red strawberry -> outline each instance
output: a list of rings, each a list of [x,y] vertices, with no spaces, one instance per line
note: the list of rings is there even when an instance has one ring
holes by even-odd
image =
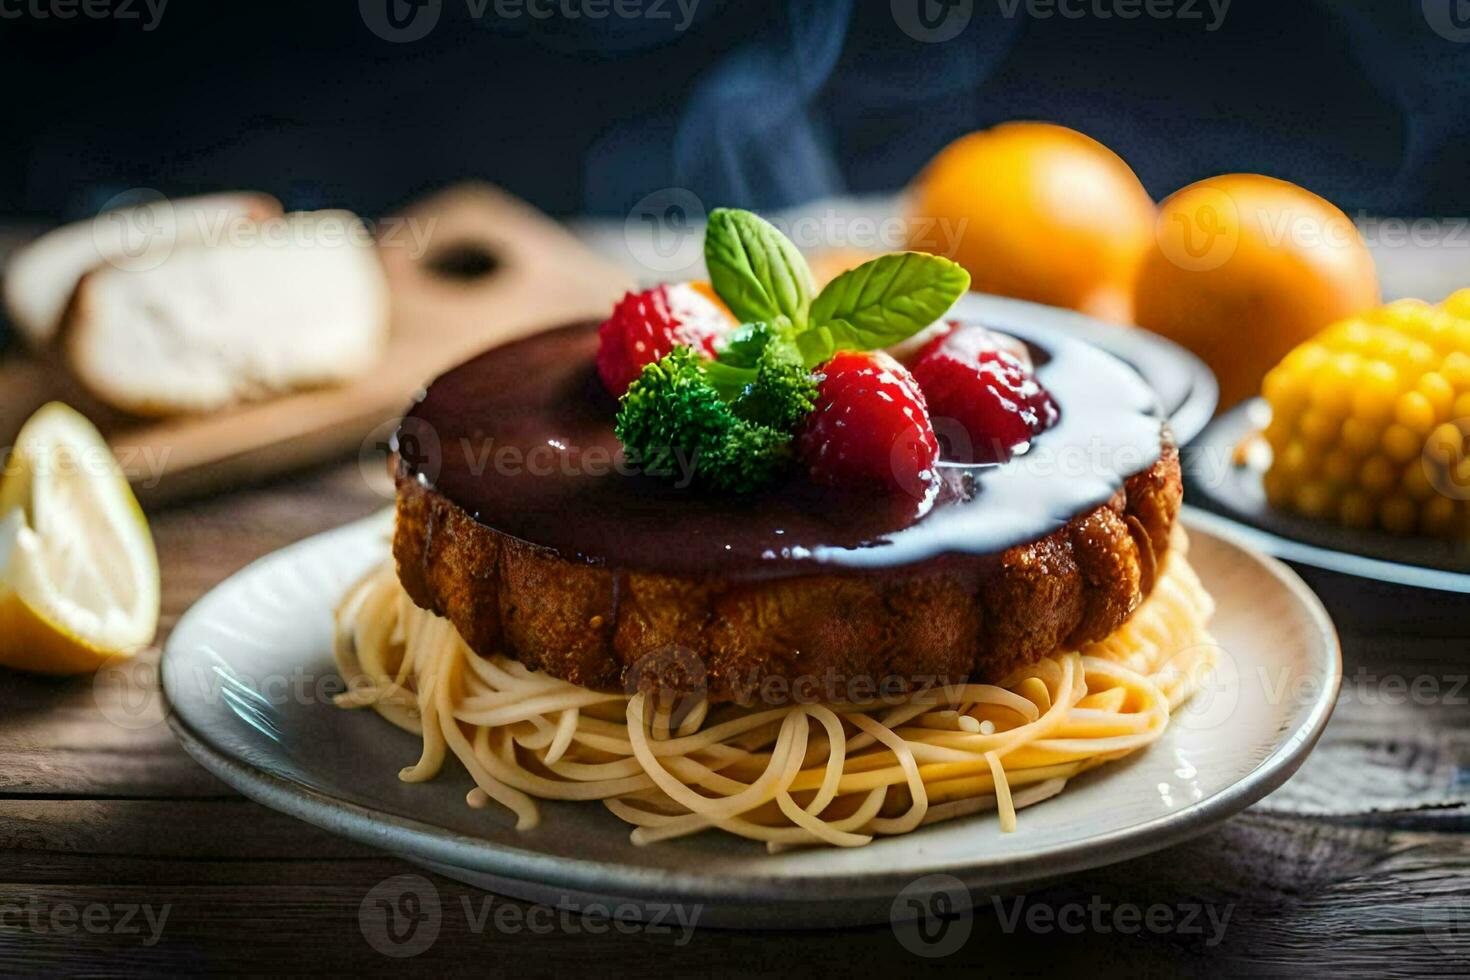
[[[1038,383],[1026,364],[995,335],[981,326],[960,325],[930,342],[913,361],[913,374],[942,430],[950,419],[964,431],[951,434],[950,441],[970,444],[950,447],[951,452],[960,462],[997,462],[1009,459],[1013,451],[1056,422],[1059,414],[1051,395]]]
[[[924,398],[909,371],[884,352],[842,352],[817,370],[822,376],[815,405],[797,438],[797,452],[816,482],[832,486],[878,486],[922,496],[933,479],[938,450]]]
[[[658,360],[680,345],[686,345],[711,356],[715,354],[717,340],[737,325],[723,305],[717,303],[700,284],[673,284],[626,295],[599,329],[599,348],[596,360],[599,375],[606,388],[615,396],[621,396],[638,376],[645,365]]]

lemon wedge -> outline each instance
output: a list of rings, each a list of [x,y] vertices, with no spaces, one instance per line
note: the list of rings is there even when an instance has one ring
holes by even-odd
[[[7,460],[0,486],[0,665],[49,674],[73,674],[94,671],[113,657],[132,655],[147,647],[156,636],[160,605],[159,571],[155,547],[144,515],[110,449],[92,424],[82,415],[62,403],[51,403],[38,410],[23,427]]]

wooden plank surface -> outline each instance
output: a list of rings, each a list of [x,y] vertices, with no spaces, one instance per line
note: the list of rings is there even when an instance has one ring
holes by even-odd
[[[1463,974],[1470,969],[1470,840],[1465,821],[1316,819],[1253,811],[1194,842],[1019,895],[979,898],[976,912],[947,925],[968,938],[943,959],[920,956],[888,925],[840,931],[741,933],[707,929],[656,931],[598,917],[563,916],[457,884],[247,802],[203,772],[172,742],[157,699],[153,651],[132,670],[64,681],[0,674],[0,973],[83,972],[491,973],[534,976],[640,973],[854,975],[883,971],[1052,972],[1139,976],[1230,973],[1362,976]],[[250,561],[309,534],[367,515],[387,503],[391,489],[376,462],[348,460],[226,496],[152,512],[164,573],[165,632],[198,595]],[[1355,666],[1439,677],[1444,691],[1468,668],[1460,609],[1418,624],[1429,641],[1420,645],[1398,625],[1344,635],[1351,679]],[[400,887],[403,875],[438,899],[437,936],[411,959],[387,955],[374,897]],[[1388,730],[1416,724],[1450,738],[1470,724],[1470,710],[1445,698],[1391,707]],[[1350,704],[1338,720],[1354,724],[1388,708]]]

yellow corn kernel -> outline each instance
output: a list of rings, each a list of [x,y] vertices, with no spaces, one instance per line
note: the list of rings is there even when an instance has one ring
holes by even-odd
[[[1291,488],[1291,481],[1277,468],[1273,466],[1262,476],[1262,485],[1268,502],[1273,506],[1285,506],[1290,502]]]
[[[1368,458],[1360,468],[1358,480],[1361,486],[1370,493],[1377,494],[1385,492],[1396,483],[1399,477],[1399,467],[1395,466],[1389,459],[1381,455],[1375,455]]]
[[[1352,396],[1357,384],[1357,379],[1365,362],[1359,355],[1352,353],[1342,353],[1331,358],[1318,369],[1316,377],[1310,381],[1310,400],[1314,408],[1339,417],[1347,414],[1351,408]]]
[[[1391,329],[1373,325],[1370,329],[1370,336],[1362,351],[1367,356],[1382,359],[1388,358],[1397,349],[1407,342]]]
[[[1464,435],[1454,422],[1445,422],[1435,428],[1425,442],[1424,453],[1430,460],[1442,466],[1453,465],[1464,453]]]
[[[1357,471],[1357,460],[1346,450],[1339,448],[1330,451],[1323,456],[1321,470],[1323,477],[1338,484],[1349,482]]]
[[[1458,394],[1470,391],[1470,353],[1461,349],[1456,349],[1450,351],[1445,357],[1440,372]]]
[[[1372,347],[1376,333],[1375,327],[1365,321],[1349,319],[1340,322],[1328,328],[1322,336],[1322,340],[1329,340],[1333,347],[1363,353]]]
[[[1411,499],[1420,503],[1427,501],[1436,495],[1436,491],[1426,475],[1425,468],[1422,464],[1413,464],[1405,467],[1399,482],[1400,490]]]
[[[1470,318],[1470,288],[1459,290],[1443,301],[1442,306],[1446,311],[1458,317],[1465,318]]]
[[[1340,420],[1336,415],[1319,408],[1310,408],[1301,415],[1297,423],[1297,430],[1302,440],[1312,445],[1323,446],[1330,444],[1338,438],[1340,431]]]
[[[1376,505],[1370,496],[1359,490],[1352,490],[1343,494],[1338,506],[1338,520],[1349,527],[1366,528],[1372,525],[1376,516]]]
[[[1311,373],[1331,356],[1329,349],[1321,344],[1309,341],[1297,347],[1284,360],[1281,365],[1291,371],[1307,374]]]
[[[1394,533],[1405,534],[1413,530],[1417,523],[1418,514],[1414,502],[1405,496],[1395,494],[1384,499],[1379,507],[1379,519],[1384,528]]]
[[[1292,499],[1297,511],[1311,517],[1324,517],[1336,510],[1338,494],[1328,482],[1319,480],[1305,483],[1297,487]]]
[[[1311,476],[1313,469],[1313,456],[1304,443],[1299,440],[1292,440],[1286,444],[1274,460],[1273,470],[1279,472],[1285,480],[1294,483]]]
[[[1413,432],[1427,434],[1435,424],[1436,419],[1433,405],[1422,392],[1415,390],[1401,394],[1396,402],[1394,416],[1397,422]]]
[[[1425,439],[1402,425],[1396,423],[1387,427],[1382,434],[1381,443],[1384,452],[1393,461],[1400,464],[1406,463],[1422,453]]]
[[[1273,412],[1271,420],[1263,431],[1263,435],[1273,450],[1278,452],[1287,443],[1294,431],[1295,426],[1292,419],[1282,417]]]
[[[1421,376],[1416,387],[1416,392],[1422,395],[1429,403],[1436,418],[1440,420],[1448,418],[1451,412],[1455,396],[1455,388],[1441,373],[1430,371]]]
[[[1435,363],[1436,359],[1434,348],[1429,344],[1421,340],[1415,340],[1410,342],[1404,353],[1404,358],[1411,371],[1416,374],[1427,370]]]
[[[1436,354],[1442,357],[1458,349],[1458,340],[1457,329],[1460,323],[1459,319],[1444,311],[1438,309],[1425,323],[1422,339],[1429,343],[1435,348]]]
[[[1352,412],[1355,416],[1368,420],[1378,420],[1385,419],[1392,415],[1399,392],[1399,375],[1393,365],[1384,360],[1371,360],[1365,364],[1352,395]]]
[[[1369,315],[1375,322],[1385,325],[1402,328],[1410,326],[1434,308],[1422,300],[1409,298],[1395,301],[1384,305]]]
[[[1439,536],[1447,536],[1455,533],[1460,522],[1459,508],[1455,500],[1444,496],[1435,496],[1424,504],[1420,513],[1420,528],[1424,533]]]
[[[1344,420],[1341,427],[1340,436],[1343,448],[1350,453],[1359,456],[1367,454],[1380,444],[1381,428],[1371,424],[1354,415]]]
[[[1263,382],[1263,395],[1271,406],[1274,419],[1284,419],[1294,415],[1304,407],[1307,402],[1310,393],[1301,375],[1279,366],[1267,374]]]
[[[1278,450],[1282,447],[1295,435],[1297,419],[1293,416],[1280,414],[1273,408],[1271,419],[1263,431],[1263,435],[1274,450]]]

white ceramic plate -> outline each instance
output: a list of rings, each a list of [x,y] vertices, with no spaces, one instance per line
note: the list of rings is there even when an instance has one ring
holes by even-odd
[[[1160,406],[1180,446],[1189,443],[1209,422],[1218,403],[1218,385],[1212,372],[1197,356],[1166,338],[1139,328],[1105,322],[1068,310],[1005,297],[973,292],[963,295],[950,312],[958,318],[977,321],[995,329],[1027,337],[1036,326],[1088,342],[1122,360],[1140,374],[1158,395]]]
[[[369,712],[337,709],[329,696],[342,688],[329,651],[332,609],[345,587],[386,554],[386,521],[376,518],[318,536],[266,557],[212,590],[184,616],[169,639],[161,670],[172,726],[188,752],[222,780],[267,806],[500,893],[550,903],[601,901],[698,904],[705,924],[735,926],[814,926],[888,920],[894,897],[918,879],[944,872],[932,888],[959,880],[971,889],[994,891],[1126,859],[1184,840],[1263,797],[1294,773],[1321,734],[1337,695],[1342,670],[1334,628],[1316,598],[1287,567],[1193,528],[1191,558],[1219,604],[1213,630],[1224,652],[1213,682],[1176,716],[1164,738],[1143,752],[1075,779],[1060,796],[1021,812],[1016,833],[1004,834],[987,813],[933,826],[857,849],[803,849],[769,856],[760,845],[711,832],[646,848],[630,844],[627,827],[595,803],[547,803],[538,829],[518,834],[507,812],[465,806],[469,777],[452,764],[434,782],[410,785],[397,780],[397,771],[418,758],[417,739]]]

